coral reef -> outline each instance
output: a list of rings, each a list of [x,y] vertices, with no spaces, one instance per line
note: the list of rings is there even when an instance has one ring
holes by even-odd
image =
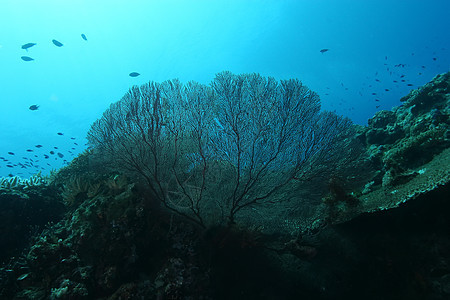
[[[67,166],[47,178],[36,176],[26,180],[17,177],[0,179],[0,260],[0,299],[421,299],[448,299],[450,294],[450,229],[448,196],[450,191],[449,104],[449,74],[443,74],[403,98],[403,105],[392,110],[378,112],[365,128],[360,127],[356,138],[364,143],[367,155],[355,156],[343,174],[307,181],[309,190],[293,183],[281,197],[303,199],[318,198],[300,206],[300,201],[288,203],[285,217],[268,204],[264,209],[249,207],[249,213],[261,223],[252,221],[204,228],[163,208],[148,188],[115,170],[97,165],[88,150]],[[367,174],[353,174],[354,165],[368,166]],[[323,198],[322,190],[326,186],[330,193]],[[309,209],[303,216],[298,212]]]
[[[0,190],[3,189],[25,189],[42,185],[48,185],[48,181],[47,178],[42,177],[41,172],[40,172],[36,174],[27,179],[23,179],[18,176],[8,177],[1,177],[0,180]]]
[[[449,184],[450,176],[450,72],[435,77],[432,81],[424,86],[412,91],[406,96],[402,98],[403,105],[395,108],[391,111],[380,111],[368,122],[369,126],[359,129],[359,138],[365,143],[371,162],[376,168],[377,172],[364,187],[354,193],[359,199],[359,205],[355,207],[344,207],[339,212],[334,211],[333,222],[337,223],[349,220],[362,213],[390,209],[417,197]]]

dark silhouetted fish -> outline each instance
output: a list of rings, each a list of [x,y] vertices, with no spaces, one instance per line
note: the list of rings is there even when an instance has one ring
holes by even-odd
[[[389,89],[385,89],[385,91],[389,91]]]
[[[44,146],[41,145],[39,144],[34,146],[37,148],[40,148]]]
[[[87,41],[87,38],[85,34],[81,34],[82,39],[86,41]]]
[[[34,152],[32,151],[34,150],[30,149],[25,150],[28,152]]]
[[[70,139],[75,140],[75,137],[71,137]]]
[[[379,108],[380,106],[381,105],[377,105],[376,108]]]
[[[62,43],[54,39],[52,41],[54,45],[58,47],[62,47],[64,45]]]
[[[131,77],[136,77],[140,75],[140,73],[136,72],[132,72],[128,75]]]
[[[44,158],[47,159],[49,158],[49,156],[45,154],[44,153]]]
[[[29,109],[35,111],[33,110],[38,110],[39,106],[37,105],[31,105],[29,108]]]
[[[21,48],[26,50],[27,52],[29,47],[30,48],[34,46],[35,45],[37,44],[35,43],[29,43],[22,45]]]
[[[322,54],[330,50],[328,49],[321,49],[320,51]]]
[[[30,57],[26,56],[22,56],[21,59],[24,61],[33,61],[34,59]]]
[[[63,154],[58,152],[57,155],[61,158],[65,157],[64,156]]]
[[[56,153],[53,151],[48,152],[52,155]]]
[[[58,147],[54,146],[54,149],[58,149]]]
[[[58,132],[57,135],[61,135],[62,137],[63,133],[59,132]]]
[[[9,153],[7,154],[14,155],[16,154],[12,152],[8,152]]]
[[[413,84],[407,84],[407,86],[413,86]]]

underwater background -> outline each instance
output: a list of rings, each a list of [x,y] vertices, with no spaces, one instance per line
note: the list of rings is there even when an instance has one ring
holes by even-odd
[[[445,0],[419,1],[354,1],[350,0],[334,1],[186,1],[50,1],[3,0],[0,4],[0,129],[0,176],[15,175],[27,177],[40,171],[45,174],[66,164],[86,147],[86,133],[90,126],[112,102],[118,101],[132,85],[177,78],[184,82],[192,80],[205,84],[210,83],[216,73],[226,70],[236,73],[256,73],[281,79],[297,78],[320,96],[323,108],[351,118],[355,123],[363,125],[377,111],[399,105],[399,99],[411,90],[427,82],[437,74],[448,71],[450,64],[449,10],[450,2]],[[31,48],[21,49],[28,43],[36,43]],[[136,78],[128,75],[133,72],[140,73]],[[55,45],[52,40],[60,42],[62,46]],[[28,62],[20,57],[32,58]]]

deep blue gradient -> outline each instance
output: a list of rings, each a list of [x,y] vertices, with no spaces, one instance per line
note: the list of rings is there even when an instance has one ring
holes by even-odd
[[[350,117],[358,124],[364,124],[378,110],[387,109],[400,104],[399,99],[412,89],[427,82],[437,74],[450,71],[449,0],[383,0],[245,1],[241,0],[167,1],[134,0],[120,1],[1,0],[0,6],[0,158],[0,176],[11,174],[26,177],[41,170],[46,174],[52,169],[57,169],[85,148],[85,136],[90,125],[111,103],[120,99],[131,85],[176,78],[184,82],[193,80],[208,84],[219,71],[228,70],[235,73],[256,72],[279,79],[297,78],[320,95],[324,109],[332,110]],[[26,51],[20,47],[30,41],[38,44]],[[57,48],[52,42],[54,38],[64,45]],[[22,61],[21,56],[33,57],[34,61]],[[130,72],[140,72],[140,77],[129,77]],[[39,110],[29,110],[30,105],[39,105]],[[86,34],[87,42],[80,36]],[[322,54],[320,49],[330,49]]]

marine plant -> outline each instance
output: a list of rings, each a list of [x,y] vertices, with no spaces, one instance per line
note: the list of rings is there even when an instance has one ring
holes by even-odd
[[[137,175],[145,181],[154,196],[169,210],[175,212],[204,227],[212,224],[235,223],[243,212],[251,213],[264,206],[277,207],[287,200],[283,193],[295,183],[330,174],[349,157],[346,150],[352,133],[352,123],[347,119],[330,112],[321,112],[319,96],[296,79],[279,81],[256,74],[235,75],[230,72],[218,73],[210,86],[192,82],[184,84],[177,80],[170,80],[162,83],[150,82],[144,85],[132,87],[120,101],[112,104],[92,126],[88,134],[88,141],[97,161],[107,162],[130,174]]]

